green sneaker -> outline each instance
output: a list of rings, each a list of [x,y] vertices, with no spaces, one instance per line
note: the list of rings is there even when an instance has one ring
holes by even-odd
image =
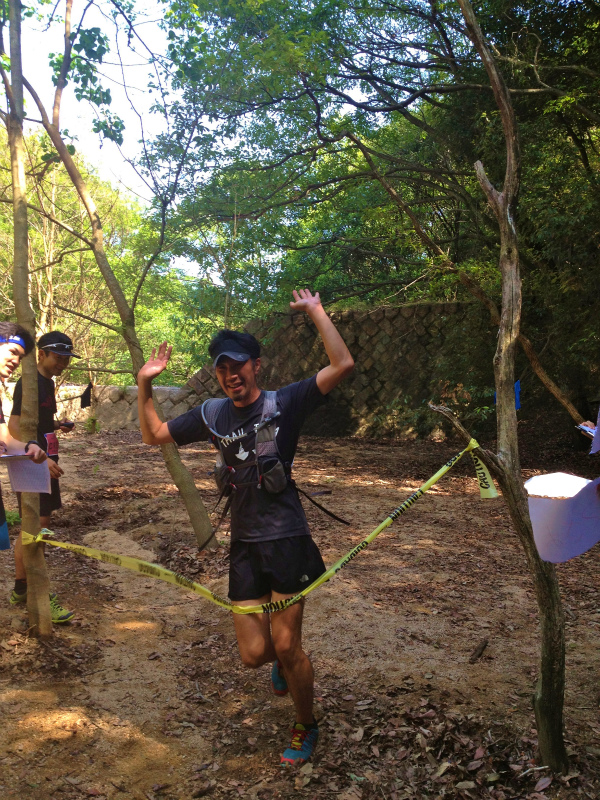
[[[13,589],[9,599],[10,605],[15,605],[23,603],[26,603],[27,598],[27,594],[26,590],[22,595],[18,593]],[[51,604],[56,598],[56,593],[51,593],[49,596]]]
[[[73,611],[69,611],[63,608],[58,602],[56,593],[49,594],[52,623],[59,624],[70,621],[75,615]],[[27,592],[19,595],[13,588],[9,601],[11,605],[15,605],[25,603],[27,599]]]
[[[25,603],[27,599],[27,592],[20,594],[13,589],[9,599],[10,605],[15,605]]]
[[[69,621],[75,616],[75,612],[67,610],[60,606],[55,593],[54,595],[50,595],[50,605],[52,622],[56,624],[61,624]]]

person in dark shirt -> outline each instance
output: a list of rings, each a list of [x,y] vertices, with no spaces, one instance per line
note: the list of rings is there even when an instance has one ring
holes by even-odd
[[[51,512],[61,508],[61,501],[59,479],[64,472],[58,463],[58,450],[59,444],[56,431],[67,433],[73,429],[73,423],[65,419],[60,421],[54,419],[57,412],[54,378],[60,375],[69,365],[71,357],[79,358],[73,351],[73,343],[69,336],[59,331],[53,331],[42,335],[38,341],[38,442],[48,455],[51,475],[51,493],[40,493],[40,523],[42,528],[50,528]],[[10,597],[10,603],[14,605],[27,602],[27,584],[20,535],[15,545],[15,585]],[[14,437],[18,438],[19,434],[22,397],[22,382],[20,378],[14,389],[12,412],[9,421],[9,429]],[[51,594],[51,609],[53,623],[64,623],[73,618],[74,613],[61,607],[55,594]]]
[[[231,495],[231,539],[229,597],[238,605],[251,606],[292,597],[307,586],[326,570],[317,547],[312,540],[296,488],[291,480],[284,480],[282,489],[275,494],[266,490],[260,478],[256,427],[262,423],[265,394],[257,385],[260,362],[260,344],[251,334],[222,330],[214,337],[209,347],[218,381],[228,399],[219,410],[214,426],[209,431],[199,407],[167,423],[160,422],[153,405],[151,381],[167,367],[172,349],[164,341],[138,373],[138,405],[143,442],[155,445],[171,442],[181,445],[210,438],[219,448],[234,485]],[[241,659],[246,666],[254,668],[273,661],[271,680],[275,693],[281,695],[291,692],[296,714],[291,743],[281,757],[281,763],[301,763],[311,757],[319,731],[312,712],[314,675],[311,663],[302,647],[302,621],[304,605],[302,601],[282,611],[265,614],[234,614],[234,623]],[[307,415],[324,401],[326,395],[352,371],[354,362],[340,335],[322,307],[318,293],[302,290],[293,293],[292,309],[305,312],[315,325],[322,339],[330,364],[311,377],[280,389],[275,396],[277,412],[275,438],[278,459],[289,476],[302,424]]]
[[[25,328],[15,323],[0,321],[0,380],[3,384],[13,373],[19,365],[22,358],[34,349],[34,339]],[[35,463],[40,463],[47,459],[46,453],[36,443],[32,442],[25,444],[12,436],[6,423],[2,409],[0,404],[0,455],[11,454],[13,455],[27,453]],[[5,511],[0,488],[0,550],[10,549],[10,544]]]

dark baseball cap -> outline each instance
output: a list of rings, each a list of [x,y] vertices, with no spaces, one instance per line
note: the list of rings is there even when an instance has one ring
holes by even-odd
[[[252,357],[243,346],[233,339],[226,339],[221,342],[219,342],[213,363],[213,367],[216,367],[220,359],[224,356],[228,357],[240,363],[248,361]]]
[[[60,355],[70,357],[81,358],[73,352],[73,344],[71,338],[67,335],[58,331],[51,331],[41,336],[37,343],[37,347],[41,350],[54,352]]]

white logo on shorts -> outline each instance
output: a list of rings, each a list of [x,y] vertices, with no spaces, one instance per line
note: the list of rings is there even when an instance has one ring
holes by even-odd
[[[309,579],[307,575],[305,574],[300,578],[300,582],[307,582]]]

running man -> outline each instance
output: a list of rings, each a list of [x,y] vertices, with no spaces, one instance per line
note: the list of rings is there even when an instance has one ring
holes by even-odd
[[[254,605],[286,599],[298,593],[325,571],[323,560],[310,535],[306,518],[290,473],[301,428],[305,419],[353,369],[353,359],[337,330],[323,309],[318,293],[302,290],[293,292],[292,309],[306,312],[321,336],[330,364],[311,377],[280,389],[276,394],[277,428],[273,425],[277,457],[271,457],[269,467],[278,460],[285,471],[282,489],[275,495],[262,487],[256,450],[256,427],[262,423],[265,394],[257,385],[260,362],[260,344],[248,333],[223,330],[216,334],[209,347],[218,382],[228,399],[219,410],[213,429],[219,435],[210,434],[199,406],[167,423],[160,422],[153,405],[151,383],[167,366],[171,350],[164,341],[138,373],[138,399],[140,424],[144,443],[156,445],[172,442],[183,445],[209,438],[217,445],[235,483],[231,495],[231,538],[229,598],[238,605]],[[311,757],[318,738],[318,727],[313,714],[314,669],[302,646],[302,622],[304,605],[302,601],[282,611],[266,614],[232,615],[242,662],[252,669],[273,661],[271,676],[273,691],[279,695],[292,694],[296,717],[290,745],[281,756],[281,763],[302,763]]]
[[[73,423],[67,420],[56,421],[57,406],[55,395],[55,386],[53,378],[61,375],[68,366],[72,357],[79,358],[73,351],[73,344],[70,336],[58,331],[53,331],[42,335],[38,341],[38,381],[39,413],[37,434],[39,444],[48,455],[51,478],[51,493],[40,493],[40,523],[42,528],[50,528],[52,512],[62,507],[59,480],[64,471],[58,464],[58,450],[59,444],[56,432],[69,433],[73,428]],[[21,534],[20,533],[15,545],[15,585],[10,597],[10,605],[25,603],[27,599],[27,585],[25,568],[23,558]],[[15,387],[13,399],[13,406],[9,422],[9,430],[14,438],[19,438],[22,397],[22,382],[20,378]],[[59,604],[56,594],[52,593],[50,597],[52,621],[57,624],[66,623],[74,617],[74,612],[66,610]]]
[[[19,365],[23,357],[33,350],[35,344],[33,338],[28,331],[16,323],[0,321],[0,381],[3,383],[10,378]],[[29,442],[25,444],[12,437],[5,420],[0,403],[0,454],[20,455],[26,453],[36,463],[42,463],[47,457],[43,449],[35,442]],[[4,506],[0,488],[0,550],[10,549],[10,543]]]

